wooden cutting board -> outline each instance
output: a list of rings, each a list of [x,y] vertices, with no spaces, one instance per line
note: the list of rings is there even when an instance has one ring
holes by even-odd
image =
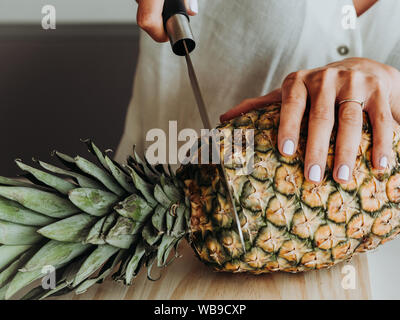
[[[81,300],[94,299],[98,300],[105,299],[198,299],[294,299],[367,299],[371,298],[367,258],[365,254],[357,255],[351,262],[340,264],[327,270],[313,271],[297,274],[278,273],[274,274],[256,275],[217,273],[204,265],[195,257],[191,248],[186,244],[181,246],[183,257],[176,260],[164,271],[161,279],[155,282],[147,280],[145,271],[141,273],[135,280],[132,286],[128,287],[114,282],[110,279],[102,284],[97,284],[83,294],[77,296],[73,293],[53,299],[68,299]],[[342,272],[343,266],[350,265],[354,267],[356,279],[355,289],[343,289],[342,281],[345,276]]]

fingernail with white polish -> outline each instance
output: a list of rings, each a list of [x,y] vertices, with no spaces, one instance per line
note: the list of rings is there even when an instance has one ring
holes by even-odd
[[[284,142],[283,149],[283,153],[287,155],[293,155],[294,151],[294,142],[291,140],[287,140]]]
[[[341,180],[347,181],[349,178],[350,170],[348,166],[346,165],[341,165],[338,171],[338,178]]]
[[[198,0],[189,0],[189,6],[191,11],[197,14],[198,12]]]
[[[379,164],[381,168],[386,168],[388,164],[388,160],[386,156],[383,156],[380,160]]]
[[[309,171],[309,180],[313,181],[314,182],[320,182],[321,178],[321,169],[319,165],[312,165]]]

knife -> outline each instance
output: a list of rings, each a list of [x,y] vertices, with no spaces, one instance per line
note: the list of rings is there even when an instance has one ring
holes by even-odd
[[[196,74],[193,64],[191,60],[190,53],[195,49],[196,45],[191,29],[189,20],[183,0],[165,0],[162,15],[165,28],[171,43],[172,51],[179,56],[185,56],[191,85],[204,128],[212,132],[213,128],[212,128]],[[217,167],[224,182],[227,187],[228,197],[228,203],[233,214],[238,231],[239,236],[244,252],[246,252],[245,244],[239,218],[230,186],[229,187],[226,171],[220,160]],[[216,147],[215,135],[211,133],[212,141],[212,146]],[[214,154],[220,154],[218,151]]]

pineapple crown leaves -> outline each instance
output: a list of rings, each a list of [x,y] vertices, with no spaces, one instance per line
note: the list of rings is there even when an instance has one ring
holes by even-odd
[[[103,281],[119,265],[118,269],[113,275],[113,279],[127,284],[131,283],[142,267],[147,267],[149,280],[157,280],[151,275],[153,266],[161,268],[166,266],[178,256],[177,249],[180,242],[188,233],[190,213],[181,182],[176,177],[169,166],[167,171],[162,165],[153,166],[145,159],[141,159],[135,150],[124,167],[102,152],[91,140],[83,140],[97,160],[97,164],[80,156],[73,157],[57,151],[51,153],[67,168],[63,168],[38,160],[34,160],[40,169],[23,163],[20,159],[16,160],[17,165],[31,182],[0,177],[0,299],[9,298],[30,283],[43,276],[42,271],[43,266],[52,265],[56,269],[57,280],[56,289],[46,290],[41,287],[34,288],[22,298],[27,299],[43,299],[49,296],[63,294],[73,291],[80,293],[84,292],[92,285]],[[175,254],[168,258],[174,250]]]

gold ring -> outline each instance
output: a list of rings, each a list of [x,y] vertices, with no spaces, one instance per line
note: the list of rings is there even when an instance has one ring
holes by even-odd
[[[341,101],[337,104],[340,105],[344,103],[351,102],[352,102],[360,104],[361,108],[364,108],[365,104],[365,101],[362,101],[354,99],[346,99]]]

